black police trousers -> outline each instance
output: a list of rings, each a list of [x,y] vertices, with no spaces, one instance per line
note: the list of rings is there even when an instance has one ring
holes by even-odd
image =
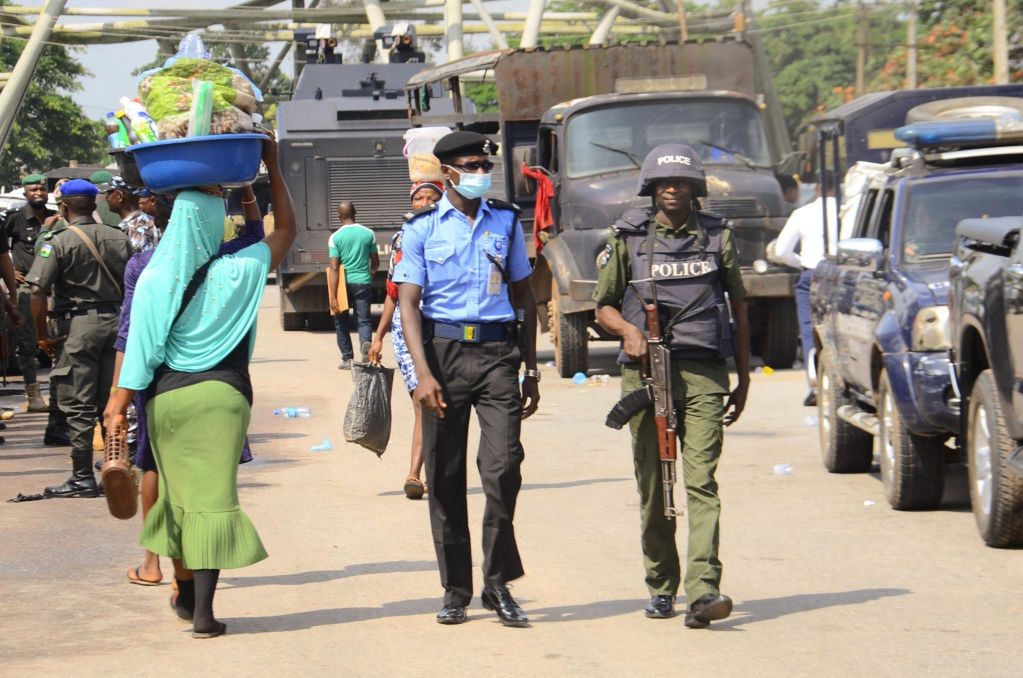
[[[443,419],[423,410],[423,445],[432,532],[446,605],[467,606],[473,597],[472,564],[466,497],[467,449],[468,427],[472,408],[476,409],[481,433],[477,462],[486,501],[482,529],[484,581],[486,585],[503,584],[524,575],[513,527],[513,517],[521,480],[520,467],[525,455],[519,439],[521,423],[521,396],[518,381],[520,352],[513,341],[491,342],[473,344],[435,337],[425,342],[425,353],[430,370],[441,385],[446,406]]]

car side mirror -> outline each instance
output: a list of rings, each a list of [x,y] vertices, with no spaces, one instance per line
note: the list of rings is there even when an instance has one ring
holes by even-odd
[[[514,177],[514,187],[516,199],[535,195],[536,189],[536,182],[524,176],[521,171],[522,166],[535,167],[537,160],[537,145],[524,145],[514,147],[512,153],[512,166],[505,171],[511,171]]]
[[[866,272],[877,272],[883,268],[884,246],[880,240],[869,238],[851,238],[839,241],[838,246],[837,261],[838,265],[856,269]]]

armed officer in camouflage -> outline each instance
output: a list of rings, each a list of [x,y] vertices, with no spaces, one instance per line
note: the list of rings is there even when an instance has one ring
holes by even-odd
[[[722,566],[718,556],[720,503],[715,473],[722,447],[723,427],[734,423],[743,411],[749,386],[749,332],[738,258],[730,227],[724,218],[700,210],[698,198],[708,195],[700,157],[689,146],[668,143],[651,150],[641,168],[639,195],[652,197],[651,208],[630,210],[614,225],[612,237],[598,258],[599,279],[593,298],[598,303],[597,320],[602,327],[622,338],[622,392],[626,395],[643,387],[640,361],[649,353],[644,306],[656,301],[661,330],[671,354],[669,374],[682,448],[682,467],[689,524],[688,561],[683,588],[689,605],[684,625],[700,629],[731,614],[732,601],[720,592]],[[674,617],[675,595],[682,581],[675,536],[675,520],[666,515],[657,435],[653,408],[647,405],[630,419],[635,472],[641,501],[641,540],[651,601],[645,611],[649,618]],[[730,391],[727,358],[734,356],[738,374],[738,387]]]
[[[73,473],[63,485],[46,488],[46,495],[57,497],[90,497],[99,493],[92,466],[93,429],[112,385],[115,355],[114,344],[117,333],[125,265],[133,252],[128,236],[118,229],[95,221],[92,215],[96,207],[97,187],[83,180],[73,180],[63,186],[60,209],[67,226],[46,233],[26,279],[32,290],[32,310],[40,346],[57,354],[50,379],[57,378],[60,407],[67,415],[71,436]],[[58,337],[50,336],[47,320],[47,295],[52,289]]]

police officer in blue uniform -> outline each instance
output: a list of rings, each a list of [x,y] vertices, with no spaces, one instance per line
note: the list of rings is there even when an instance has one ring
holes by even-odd
[[[676,591],[683,584],[689,606],[684,620],[688,628],[702,628],[731,614],[732,600],[720,592],[722,565],[718,556],[720,502],[715,474],[722,447],[722,426],[734,423],[743,411],[749,385],[749,333],[738,257],[727,219],[700,210],[698,198],[708,194],[700,157],[686,144],[665,144],[650,151],[641,168],[639,195],[652,198],[652,207],[627,211],[614,227],[614,233],[598,259],[599,279],[593,298],[598,303],[597,320],[607,331],[622,337],[622,390],[624,395],[642,387],[639,362],[648,352],[644,305],[656,302],[662,333],[671,352],[671,384],[682,448],[681,461],[689,526],[688,561],[683,582],[675,538],[676,521],[665,515],[658,445],[652,406],[640,411],[630,421],[635,472],[640,495],[641,537],[650,600],[645,616],[656,619],[673,617]],[[738,386],[730,392],[727,358],[735,356]]]
[[[531,270],[516,206],[487,198],[493,165],[488,156],[497,149],[486,136],[458,130],[440,139],[434,149],[449,189],[439,202],[409,215],[402,241],[403,258],[395,270],[403,328],[419,382],[413,396],[424,406],[423,444],[432,531],[445,597],[437,623],[458,624],[466,621],[466,607],[474,595],[466,497],[466,450],[470,413],[475,407],[482,432],[477,458],[486,503],[483,525],[483,606],[496,612],[502,625],[526,626],[529,619],[510,594],[506,584],[524,574],[513,528],[513,517],[521,481],[520,466],[525,455],[519,439],[521,420],[536,412],[539,396],[535,346],[536,306],[529,282]],[[526,368],[520,392],[519,367],[524,359]]]

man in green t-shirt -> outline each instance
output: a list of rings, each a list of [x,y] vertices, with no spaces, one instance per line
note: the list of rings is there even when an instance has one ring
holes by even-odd
[[[366,360],[372,337],[373,328],[371,322],[370,310],[372,301],[372,275],[379,265],[375,234],[372,230],[356,222],[356,209],[351,201],[343,201],[338,205],[337,212],[341,228],[330,236],[328,243],[330,262],[328,270],[328,293],[331,313],[334,318],[338,345],[343,360],[338,369],[351,369],[354,353],[350,337],[350,315],[348,309],[340,310],[336,294],[339,278],[339,268],[342,266],[349,307],[354,308],[360,341],[362,360]]]

